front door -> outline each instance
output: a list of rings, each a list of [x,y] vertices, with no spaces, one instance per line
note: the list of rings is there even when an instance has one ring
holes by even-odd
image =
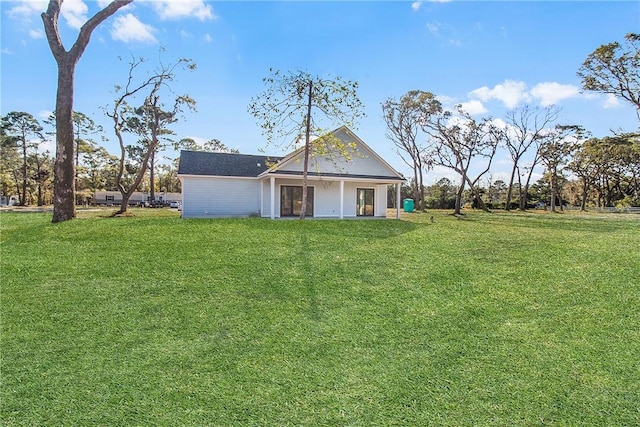
[[[281,193],[280,216],[299,216],[301,212],[302,202],[302,186],[281,186]],[[307,204],[305,216],[313,216],[314,188],[307,186]]]
[[[358,216],[374,216],[374,199],[375,189],[359,188],[357,190],[357,207],[356,211]]]

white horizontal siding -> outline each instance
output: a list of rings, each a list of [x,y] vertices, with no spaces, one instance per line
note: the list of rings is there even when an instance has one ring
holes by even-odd
[[[184,176],[182,180],[183,201],[182,212],[182,218],[237,217],[259,215],[260,211],[260,182],[255,179],[207,177],[196,177]]]

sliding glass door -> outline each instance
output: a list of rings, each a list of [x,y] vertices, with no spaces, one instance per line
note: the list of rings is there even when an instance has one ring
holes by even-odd
[[[357,216],[374,216],[374,199],[375,189],[359,188],[357,190],[357,206],[356,208]]]
[[[281,193],[280,216],[299,216],[301,212],[302,202],[302,186],[281,186]],[[307,199],[306,216],[313,216],[314,187],[307,187]]]

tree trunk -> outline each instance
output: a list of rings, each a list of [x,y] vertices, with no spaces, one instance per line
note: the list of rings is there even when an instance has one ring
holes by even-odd
[[[423,174],[422,167],[420,167],[419,170],[419,179],[420,197],[418,205],[419,209],[419,210],[424,211],[425,209],[424,191],[423,178]]]
[[[79,157],[80,139],[79,132],[80,134],[79,129],[77,130],[74,129],[74,134],[75,142],[74,147],[75,153],[74,151],[75,156],[74,173],[74,187],[77,191],[78,185],[78,179]],[[73,111],[72,113],[72,120],[73,118]],[[76,200],[76,205],[78,202],[78,200]]]
[[[312,96],[313,81],[310,79],[309,84],[308,100],[307,111],[305,137],[304,164],[303,167],[303,185],[302,204],[301,208],[300,219],[304,219],[306,214],[307,197],[308,171],[308,166],[310,146],[310,136]]]
[[[530,170],[524,187],[524,192],[521,186],[520,192],[521,190],[520,209],[521,211],[525,211],[527,206],[528,195],[528,191],[530,183],[531,178],[534,170],[534,168],[537,163],[537,156],[533,163]]]
[[[56,158],[54,166],[53,202],[54,206],[52,223],[56,223],[72,219],[76,217],[75,204],[74,130],[72,117],[74,94],[74,78],[75,66],[89,42],[92,31],[101,23],[121,8],[134,0],[114,0],[104,8],[82,25],[77,39],[70,51],[66,51],[62,43],[58,29],[58,20],[63,0],[50,0],[46,12],[41,15],[49,46],[58,66],[58,83],[56,101]]]
[[[27,146],[26,135],[23,131],[22,138],[23,159],[22,172],[22,191],[23,197],[20,201],[22,206],[28,205],[27,194],[27,178],[28,174],[27,167]]]
[[[461,213],[462,200],[462,196],[464,189],[465,184],[463,180],[459,187],[457,192],[456,195],[456,199],[454,211],[454,214],[460,215]]]
[[[582,211],[586,211],[586,202],[588,195],[588,184],[586,178],[583,177],[582,195],[581,206],[580,210]]]
[[[509,183],[509,185],[507,194],[506,205],[505,207],[508,212],[510,209],[510,205],[512,197],[513,189],[513,184],[515,175],[517,168],[517,162],[516,160],[516,165],[513,167]]]
[[[56,157],[54,167],[53,203],[54,205],[52,222],[56,223],[72,219],[76,217],[75,202],[75,190],[74,135],[72,111],[73,111],[74,79],[75,61],[68,54],[58,61],[58,85],[56,101]]]
[[[150,199],[151,201],[155,201],[155,176],[154,172],[155,168],[155,150],[151,153],[150,162]]]
[[[16,192],[18,197],[19,203],[23,203],[22,202],[24,196],[21,193],[21,188],[18,173],[18,169],[14,169],[12,173],[14,180],[14,181],[16,188]]]
[[[555,186],[552,179],[551,181],[550,179],[551,195],[551,201],[550,205],[551,209],[551,212],[555,212],[556,210],[556,196],[557,198]]]
[[[419,202],[419,198],[418,177],[418,168],[415,164],[414,167],[414,172],[413,193],[413,197],[416,202],[417,207],[415,208],[420,209]]]
[[[42,192],[42,184],[43,183],[39,182],[37,187],[38,197],[38,203],[37,201],[38,206],[43,206],[44,204]]]

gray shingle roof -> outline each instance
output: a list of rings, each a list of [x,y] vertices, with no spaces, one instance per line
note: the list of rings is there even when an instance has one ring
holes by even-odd
[[[252,155],[225,153],[206,152],[182,150],[180,156],[180,161],[178,170],[178,174],[193,175],[224,176],[256,177],[261,173],[268,169],[268,165],[281,159],[280,157],[267,156],[261,155]]]

